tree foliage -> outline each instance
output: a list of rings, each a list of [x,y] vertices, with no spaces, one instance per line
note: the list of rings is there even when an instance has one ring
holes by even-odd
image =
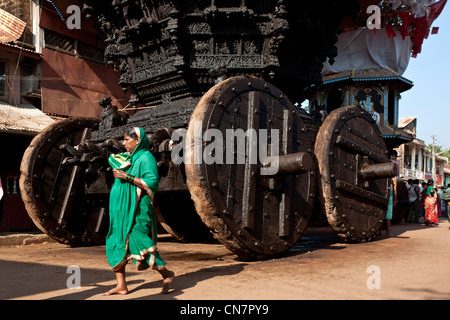
[[[437,145],[435,145],[435,153],[440,155],[441,156],[446,157],[449,161],[450,164],[450,149],[446,150],[444,147]],[[431,153],[433,149],[433,145],[431,144],[430,144],[424,149]]]

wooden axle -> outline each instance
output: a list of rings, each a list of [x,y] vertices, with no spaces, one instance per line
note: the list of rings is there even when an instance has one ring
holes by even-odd
[[[307,153],[303,152],[289,154],[276,157],[269,157],[267,161],[263,164],[263,168],[278,167],[276,175],[289,174],[293,174],[306,172],[314,170],[314,165],[312,156]]]
[[[387,162],[385,163],[376,164],[368,165],[364,165],[361,169],[359,173],[362,179],[367,180],[390,178],[395,177],[397,172],[397,163]]]

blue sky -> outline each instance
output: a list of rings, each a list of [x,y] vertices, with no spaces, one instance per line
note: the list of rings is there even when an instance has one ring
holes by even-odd
[[[440,27],[438,35],[430,35],[429,38],[424,40],[422,51],[417,58],[411,58],[408,68],[403,76],[408,79],[414,82],[414,87],[410,90],[402,94],[399,107],[399,117],[417,116],[417,138],[424,140],[427,144],[432,143],[432,135],[436,135],[438,140],[436,144],[444,146],[444,149],[450,148],[450,38],[450,3],[449,1],[438,19],[434,22],[433,27]]]

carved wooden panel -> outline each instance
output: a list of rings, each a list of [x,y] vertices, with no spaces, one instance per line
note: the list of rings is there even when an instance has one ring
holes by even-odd
[[[279,87],[295,102],[303,101],[303,88],[312,83],[320,83],[322,66],[327,57],[332,58],[337,54],[335,45],[340,24],[345,17],[356,14],[360,9],[357,0],[318,0],[314,1],[282,0],[179,0],[141,0],[137,1],[121,0],[85,0],[85,13],[97,15],[101,31],[106,32],[106,45],[105,56],[109,63],[116,66],[122,73],[119,84],[132,91],[131,104],[143,103],[148,106],[190,97],[200,97],[215,84],[228,77],[240,75],[252,75],[271,82]]]

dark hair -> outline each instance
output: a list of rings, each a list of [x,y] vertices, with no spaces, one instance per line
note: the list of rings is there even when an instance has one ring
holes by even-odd
[[[126,133],[129,137],[135,140],[138,140],[138,137],[133,127],[132,127],[128,129]]]
[[[428,179],[428,185],[430,186],[434,184],[434,182],[431,178],[429,181]]]

